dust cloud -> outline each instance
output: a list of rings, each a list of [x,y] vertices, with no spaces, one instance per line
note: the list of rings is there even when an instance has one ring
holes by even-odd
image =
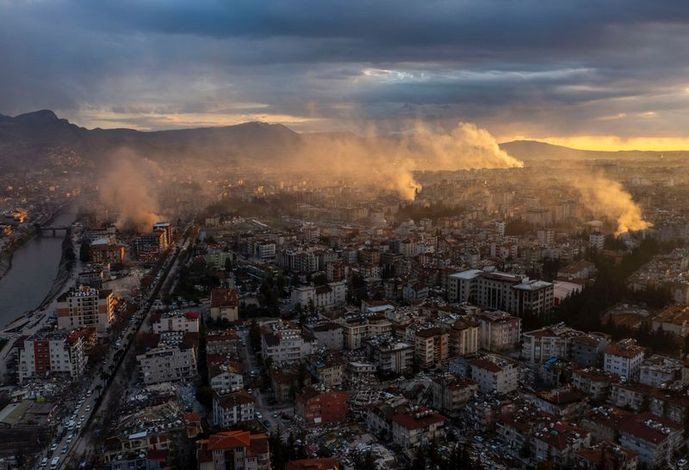
[[[98,185],[101,203],[112,213],[118,214],[115,224],[119,229],[136,231],[141,233],[149,231],[159,218],[157,214],[158,204],[152,190],[153,176],[153,164],[148,160],[128,150],[122,149],[112,154],[111,161]]]

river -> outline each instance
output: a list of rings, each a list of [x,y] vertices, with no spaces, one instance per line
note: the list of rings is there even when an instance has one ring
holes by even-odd
[[[57,237],[47,236],[42,237],[38,236],[32,238],[14,252],[11,269],[0,280],[0,326],[6,325],[24,313],[39,306],[50,290],[54,280],[57,274],[62,252],[63,233],[59,233]],[[69,225],[75,220],[76,210],[71,208],[64,211],[55,218],[51,225]]]

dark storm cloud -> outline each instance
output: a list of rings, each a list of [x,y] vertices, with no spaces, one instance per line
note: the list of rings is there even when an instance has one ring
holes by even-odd
[[[689,8],[684,1],[535,1],[485,0],[463,1],[297,1],[123,0],[116,2],[92,0],[0,1],[0,112],[13,113],[50,106],[88,124],[101,114],[100,122],[123,122],[113,115],[126,115],[132,124],[156,127],[156,116],[168,113],[253,116],[256,108],[268,116],[326,118],[329,126],[337,119],[368,119],[424,118],[481,120],[500,132],[570,133],[577,132],[639,133],[639,128],[676,131],[689,122],[686,110],[686,75]]]

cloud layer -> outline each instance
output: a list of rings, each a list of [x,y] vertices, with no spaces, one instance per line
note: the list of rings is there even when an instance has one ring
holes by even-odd
[[[556,136],[682,137],[689,121],[689,84],[686,79],[689,60],[689,9],[683,1],[610,0],[557,2],[488,0],[458,1],[292,1],[148,0],[109,2],[101,0],[0,0],[0,113],[13,114],[40,108],[52,108],[86,126],[130,126],[149,129],[221,124],[257,119],[287,123],[301,129],[333,129],[368,120],[392,126],[403,120],[475,121],[501,137],[521,135],[541,137]]]

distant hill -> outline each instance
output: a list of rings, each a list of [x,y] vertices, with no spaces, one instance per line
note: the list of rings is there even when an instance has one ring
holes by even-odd
[[[145,132],[128,129],[86,129],[59,118],[52,111],[42,110],[13,117],[0,115],[0,163],[7,165],[18,165],[29,160],[34,164],[54,149],[67,149],[77,151],[85,157],[96,161],[114,151],[125,147],[155,160],[199,159],[215,162],[225,162],[240,158],[260,160],[290,155],[299,149],[303,137],[283,125],[251,122],[232,126]]]
[[[87,159],[96,162],[100,161],[116,150],[126,148],[152,159],[166,162],[181,161],[186,159],[217,164],[239,162],[252,162],[258,164],[267,164],[287,161],[298,152],[308,147],[312,150],[335,144],[341,147],[352,144],[364,149],[370,142],[367,138],[344,132],[300,134],[283,125],[252,122],[231,126],[145,132],[129,129],[88,129],[78,126],[58,117],[51,110],[42,110],[11,117],[0,114],[0,166],[21,168],[28,162],[34,165],[39,163],[54,151],[72,150]],[[663,155],[689,155],[689,152],[609,152],[578,150],[536,141],[519,140],[501,144],[502,148],[518,159],[532,163],[549,159],[602,159],[644,157]]]
[[[556,145],[538,141],[528,140],[517,140],[499,144],[500,147],[514,157],[527,162],[534,162],[547,159],[570,160],[613,159],[622,158],[641,158],[658,157],[662,155],[669,156],[680,156],[689,155],[689,151],[639,151],[635,150],[627,151],[602,151],[573,149],[568,147]]]

